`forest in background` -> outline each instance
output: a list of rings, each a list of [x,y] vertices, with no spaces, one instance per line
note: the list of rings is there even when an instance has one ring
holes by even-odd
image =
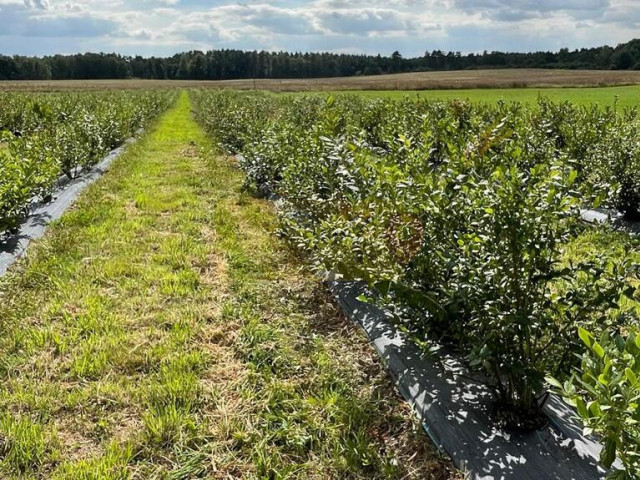
[[[422,57],[404,58],[398,50],[388,56],[325,53],[300,53],[232,50],[191,51],[164,58],[158,57],[125,56],[113,53],[91,53],[34,57],[0,55],[0,80],[50,80],[139,78],[150,79],[219,80],[257,78],[303,78],[342,77],[396,73],[474,69],[527,68],[640,70],[640,38],[614,47],[604,46],[570,51],[567,47],[555,52],[512,53],[499,51],[463,54],[459,52],[427,51]]]

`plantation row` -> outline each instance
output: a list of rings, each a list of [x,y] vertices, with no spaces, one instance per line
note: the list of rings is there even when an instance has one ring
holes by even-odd
[[[95,164],[110,150],[119,145],[163,111],[174,101],[175,94],[167,92],[104,92],[98,93],[64,94],[32,94],[0,93],[0,234],[15,227],[28,210],[30,202],[35,198],[47,198],[60,174],[65,174],[71,179],[80,168],[86,168]]]
[[[638,112],[581,108],[542,100],[534,109],[515,104],[487,106],[408,100],[399,102],[353,98],[285,97],[203,91],[192,93],[199,121],[227,152],[242,154],[240,163],[247,176],[247,186],[282,198],[282,235],[295,246],[307,253],[319,269],[337,270],[346,278],[366,280],[377,288],[382,302],[397,314],[397,321],[427,350],[443,343],[467,355],[469,365],[489,380],[505,423],[534,428],[539,421],[540,403],[549,382],[576,407],[586,426],[604,437],[603,465],[609,467],[617,456],[625,466],[616,478],[636,478],[640,469],[640,414],[636,403],[640,388],[640,341],[634,333],[637,320],[631,308],[620,308],[620,299],[635,295],[629,263],[608,258],[608,252],[568,262],[564,248],[587,228],[579,219],[581,209],[602,205],[617,208],[630,218],[637,217],[640,204],[640,153]]]

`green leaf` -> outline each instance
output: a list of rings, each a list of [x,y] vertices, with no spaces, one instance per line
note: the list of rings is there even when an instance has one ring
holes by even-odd
[[[593,345],[592,336],[588,331],[581,327],[578,328],[578,333],[580,338],[586,346],[590,348]]]
[[[616,458],[616,443],[615,439],[607,438],[604,443],[603,449],[600,454],[600,462],[604,468],[610,468]]]
[[[600,359],[604,358],[605,354],[604,350],[600,344],[596,342],[594,342],[591,348],[594,352]]]
[[[581,397],[576,397],[575,400],[575,405],[577,409],[579,415],[584,419],[588,419],[590,416],[584,401]]]
[[[375,284],[376,289],[387,294],[393,292],[407,305],[413,308],[425,310],[435,315],[438,315],[442,314],[443,310],[436,298],[432,295],[410,287],[399,282],[387,281],[383,281]]]
[[[597,401],[593,401],[588,403],[588,409],[591,414],[590,416],[594,417],[598,417],[601,413],[600,403]]]
[[[606,475],[605,479],[608,480],[634,480],[627,472],[620,470],[613,470]]]
[[[563,390],[563,387],[561,383],[553,377],[547,376],[546,378],[545,376],[545,381],[552,386],[558,389],[559,390]]]

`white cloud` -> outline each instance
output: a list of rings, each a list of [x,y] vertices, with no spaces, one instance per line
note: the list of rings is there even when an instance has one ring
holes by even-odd
[[[640,23],[640,6],[636,0],[292,0],[247,0],[243,3],[223,0],[0,0],[0,52],[49,54],[62,50],[66,53],[86,50],[88,44],[94,49],[134,53],[168,55],[183,50],[221,48],[309,50],[388,54],[398,48],[406,57],[434,49],[471,51],[492,50],[539,50],[615,44],[633,38]]]
[[[49,8],[49,4],[48,0],[24,0],[24,3],[26,7],[33,9],[47,10]]]

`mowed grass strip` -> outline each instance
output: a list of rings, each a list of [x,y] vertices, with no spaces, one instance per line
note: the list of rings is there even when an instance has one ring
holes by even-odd
[[[218,156],[191,117],[188,97],[183,93],[176,106],[114,164],[111,172],[85,192],[74,209],[61,219],[0,284],[0,479],[228,479],[457,478],[449,463],[438,457],[392,386],[362,334],[341,317],[318,283],[272,235],[275,219],[271,204],[241,193],[242,175],[227,159]]]

